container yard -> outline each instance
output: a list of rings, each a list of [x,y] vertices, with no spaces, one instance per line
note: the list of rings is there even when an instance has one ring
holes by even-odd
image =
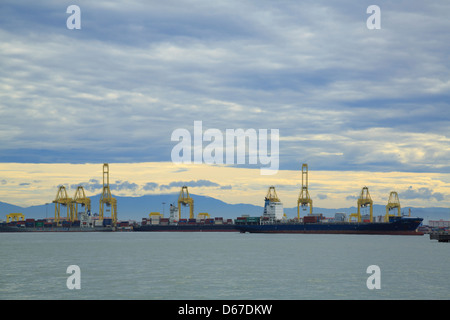
[[[235,225],[233,219],[225,219],[222,217],[211,218],[208,213],[199,213],[196,219],[194,216],[194,199],[189,195],[188,186],[182,186],[178,199],[177,205],[170,203],[169,218],[165,218],[158,212],[152,212],[149,214],[149,218],[143,218],[140,224],[134,226],[133,230],[143,232],[143,231],[150,232],[173,232],[171,231],[180,232],[228,232],[232,231],[236,232]],[[181,206],[189,206],[189,218],[181,218]]]

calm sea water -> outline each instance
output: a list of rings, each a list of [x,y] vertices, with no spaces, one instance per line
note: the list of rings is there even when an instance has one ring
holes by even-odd
[[[310,235],[216,233],[0,233],[0,299],[234,299],[450,299],[450,244],[430,240],[428,236]],[[366,283],[369,276],[366,272],[369,265],[379,265],[381,273],[381,290],[368,290]],[[79,265],[81,277],[81,289],[69,290],[65,284],[69,276],[66,272],[69,265]]]

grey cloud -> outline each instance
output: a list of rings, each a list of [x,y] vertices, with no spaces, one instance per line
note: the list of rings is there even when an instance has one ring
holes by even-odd
[[[76,189],[78,186],[82,185],[81,186],[88,191],[95,192],[101,191],[103,187],[103,184],[98,181],[100,180],[94,179],[90,179],[89,182],[83,182],[78,184],[74,184],[70,185],[71,190],[72,189]]]
[[[140,189],[146,191],[166,191],[175,188],[180,188],[185,185],[189,187],[208,187],[224,189],[225,190],[232,189],[232,186],[230,185],[223,186],[217,183],[207,180],[199,179],[201,180],[181,181],[174,181],[167,184],[160,184],[153,182],[149,182],[141,186],[133,182],[125,181],[117,181],[114,183],[110,183],[110,189],[116,191],[125,191],[123,190],[136,191]],[[70,185],[70,189],[75,189],[80,185],[84,187],[87,191],[94,192],[98,192],[102,190],[103,186],[97,179],[90,179],[89,182],[83,182],[78,184],[74,184]]]
[[[448,162],[449,138],[448,133],[450,92],[447,37],[449,4],[413,1],[405,5],[393,2],[382,6],[382,30],[368,30],[365,26],[367,4],[344,1],[337,4],[326,2],[259,1],[254,3],[238,1],[215,2],[207,1],[180,1],[159,2],[134,1],[125,3],[100,1],[78,3],[82,11],[82,30],[70,31],[65,28],[66,10],[55,0],[44,3],[5,1],[0,12],[2,47],[0,55],[0,124],[9,134],[0,136],[0,161],[64,162],[67,158],[75,162],[103,162],[105,157],[117,162],[154,161],[170,161],[171,132],[177,128],[191,128],[194,120],[203,120],[204,128],[256,128],[279,129],[283,138],[307,138],[302,140],[283,140],[280,145],[281,170],[297,168],[299,159],[305,159],[317,169],[348,170],[408,170],[450,172]],[[136,186],[130,183],[114,187],[133,190]]]
[[[114,183],[110,184],[110,189],[113,190],[121,191],[124,190],[130,190],[134,191],[138,189],[139,186],[135,183],[131,183],[127,181],[117,181]]]
[[[201,180],[203,179],[199,180],[193,181],[195,180],[187,181],[178,181],[172,182],[166,185],[160,185],[160,189],[163,190],[171,189],[172,188],[185,186],[192,187],[220,187],[220,185],[214,182],[207,180]]]
[[[416,190],[411,186],[406,190],[404,191],[399,193],[399,197],[401,198],[410,199],[417,199],[432,200],[433,198],[438,201],[442,201],[444,200],[444,196],[442,193],[438,192],[433,192],[433,190],[425,187],[419,188]]]
[[[157,183],[149,182],[150,183],[146,183],[143,187],[143,190],[147,190],[145,191],[151,190],[151,191],[155,190],[158,186],[158,184]]]
[[[77,184],[73,184],[69,186],[73,189],[76,189],[79,185],[83,186],[86,190],[93,192],[97,192],[102,190],[103,186],[104,185],[98,181],[100,180],[94,179],[90,179],[88,183],[84,182]],[[117,181],[109,185],[111,190],[120,191],[125,190],[129,190],[133,191],[137,190],[139,186],[135,183],[131,183],[127,181]]]

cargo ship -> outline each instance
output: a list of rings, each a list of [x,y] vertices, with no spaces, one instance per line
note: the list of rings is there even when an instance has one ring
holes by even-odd
[[[277,222],[267,222],[258,217],[249,217],[245,219],[237,218],[235,228],[242,233],[277,233],[332,234],[357,234],[380,235],[423,235],[424,233],[417,230],[423,219],[403,216],[401,217],[394,216],[389,218],[389,222],[357,222],[335,221],[333,222],[316,220],[311,222],[307,220],[302,222],[292,220],[285,222],[281,221]]]
[[[238,232],[232,219],[224,220],[221,216],[213,219],[181,219],[178,221],[174,221],[168,218],[156,218],[154,217],[149,219],[143,218],[141,224],[133,227],[133,231],[162,232],[234,232]]]
[[[311,209],[309,214],[300,219],[300,211],[298,206],[298,218],[288,220],[283,212],[283,206],[277,195],[273,185],[269,190],[265,199],[264,211],[262,217],[237,217],[235,228],[242,233],[300,233],[331,234],[360,234],[383,235],[423,235],[424,233],[417,230],[423,220],[422,218],[409,217],[400,215],[400,210],[398,215],[389,215],[389,209],[385,217],[381,216],[374,220],[372,210],[370,206],[370,215],[361,215],[360,211],[356,214],[351,214],[348,220],[345,213],[336,213],[333,218],[327,218],[320,214],[313,214]],[[365,199],[369,199],[372,206],[368,189],[364,187],[362,193],[361,200],[365,194]],[[351,221],[352,216],[358,219],[355,222]]]
[[[78,220],[74,221],[62,221],[58,224],[55,222],[49,221],[46,219],[27,219],[23,221],[4,222],[0,223],[0,232],[95,232],[114,231],[115,229],[112,224],[112,219],[97,220],[89,224],[86,224]]]
[[[179,199],[179,205],[185,201],[190,203],[190,219],[180,219],[180,207],[170,203],[169,217],[165,219],[164,215],[157,212],[151,212],[148,218],[142,218],[141,224],[133,226],[133,231],[158,232],[237,232],[233,219],[225,219],[222,217],[211,218],[208,213],[199,213],[197,218],[194,218],[193,205],[193,199],[189,197],[187,191],[187,187],[183,187]],[[183,195],[183,191],[187,193]]]
[[[237,232],[238,230],[236,229],[234,224],[224,224],[220,225],[210,224],[194,223],[196,224],[172,224],[164,225],[158,224],[160,225],[144,225],[138,226],[133,228],[133,231],[162,232]]]

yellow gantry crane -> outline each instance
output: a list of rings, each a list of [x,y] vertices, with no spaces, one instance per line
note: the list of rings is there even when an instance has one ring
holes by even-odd
[[[78,186],[73,199],[74,209],[74,214],[75,220],[78,220],[78,204],[85,208],[84,209],[85,213],[90,212],[91,208],[91,202],[90,198],[86,197],[85,191],[83,187],[84,186]]]
[[[356,213],[350,214],[350,221],[352,217],[356,217],[358,222],[361,222],[361,208],[364,207],[370,206],[370,222],[373,222],[373,202],[370,196],[369,192],[368,187],[363,187],[360,196],[357,201],[357,208],[358,212]]]
[[[306,211],[306,206],[310,205],[310,214],[312,214],[313,208],[313,203],[308,190],[308,165],[303,163],[302,168],[302,188],[299,197],[298,196],[297,207],[298,219],[300,219],[300,206],[302,206]]]
[[[178,201],[178,220],[182,219],[181,218],[181,208],[180,204],[185,205],[183,206],[189,205],[190,209],[190,219],[194,219],[194,201],[189,195],[188,189],[187,186],[182,186],[179,196]]]
[[[105,205],[110,207],[111,209],[111,218],[114,226],[115,224],[116,226],[117,218],[117,199],[113,197],[112,197],[109,184],[109,164],[105,163],[103,165],[103,189],[100,201],[99,219],[103,221],[104,215],[104,207]]]
[[[280,201],[277,194],[274,186],[270,186],[268,190],[268,192],[265,198],[271,202],[280,202]]]
[[[20,221],[25,221],[25,216],[21,213],[11,213],[6,215],[7,222],[8,224],[11,220],[13,221],[17,221],[22,220]]]
[[[394,216],[396,215],[390,215],[390,210],[397,208],[398,211],[397,216],[401,217],[401,207],[398,195],[398,193],[394,191],[393,190],[390,194],[388,201],[388,205],[387,203],[386,208],[385,222],[389,222],[389,217]]]
[[[56,197],[53,203],[55,203],[55,221],[58,225],[60,222],[60,210],[61,210],[60,206],[62,205],[66,207],[67,209],[67,219],[68,221],[72,221],[74,220],[73,209],[73,202],[72,198],[69,198],[65,186],[60,186],[57,193]]]

